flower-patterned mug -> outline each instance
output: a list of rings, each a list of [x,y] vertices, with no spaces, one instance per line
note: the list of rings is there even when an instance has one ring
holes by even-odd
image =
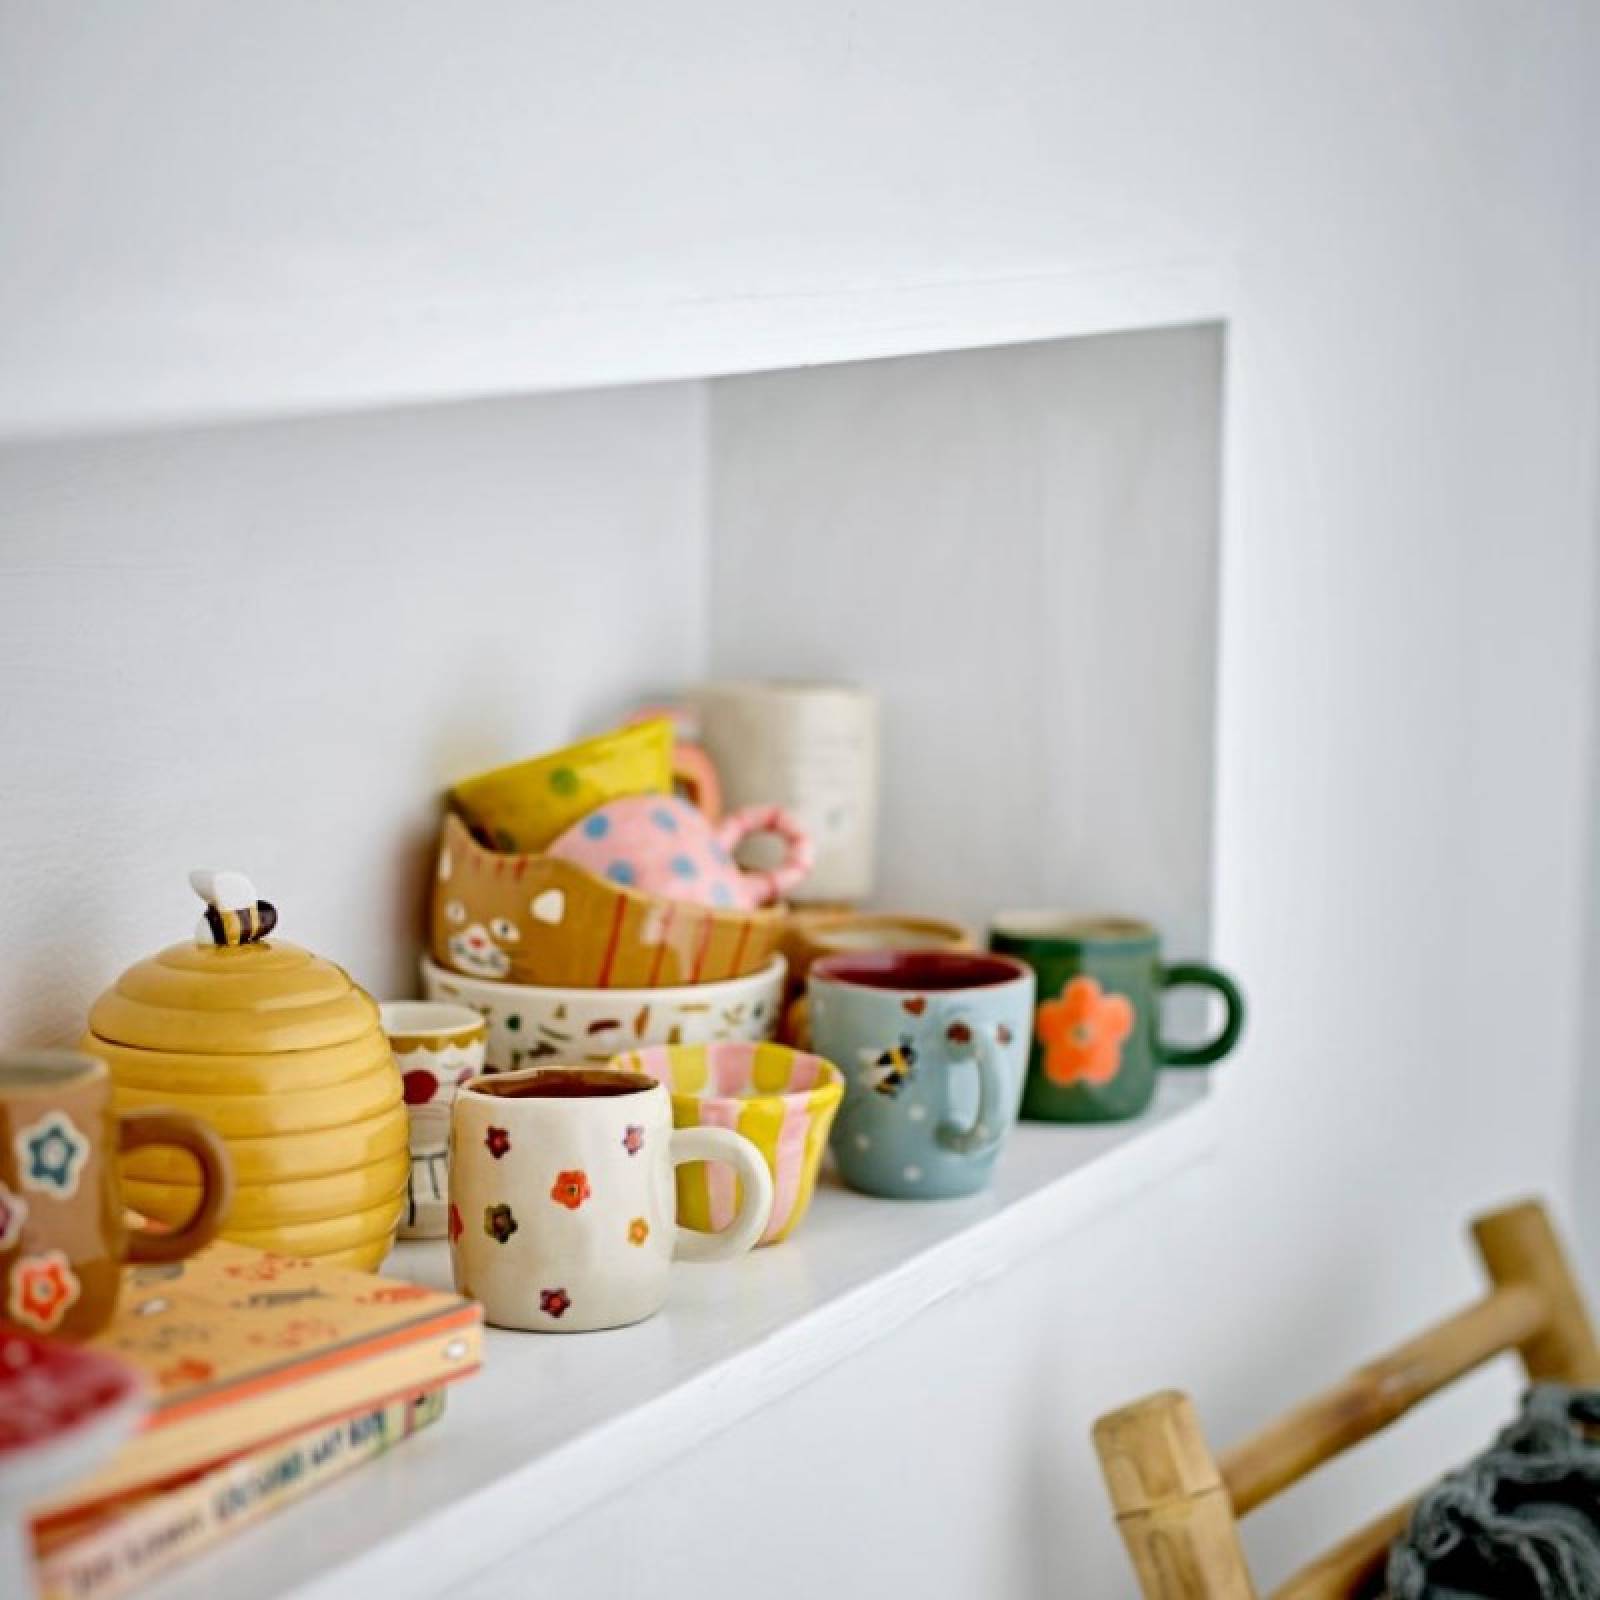
[[[1016,911],[997,915],[991,929],[990,948],[1025,960],[1037,974],[1039,1002],[1021,1115],[1034,1120],[1077,1122],[1118,1121],[1141,1113],[1154,1096],[1158,1066],[1210,1066],[1230,1053],[1241,1036],[1245,1012],[1243,995],[1228,974],[1203,962],[1162,963],[1158,931],[1144,921],[1118,916],[1074,917],[1054,912]],[[1188,1047],[1167,1041],[1161,1031],[1161,997],[1166,990],[1191,985],[1213,990],[1221,999],[1226,1013],[1221,1029],[1209,1041]]]
[[[465,1005],[427,1000],[395,1000],[379,1003],[380,1020],[401,1075],[409,1126],[410,1166],[406,1204],[397,1232],[398,1238],[443,1239],[446,1229],[449,1105],[457,1086],[484,1071],[489,1023],[481,1013]]]
[[[115,1311],[123,1263],[170,1263],[194,1253],[214,1236],[233,1197],[231,1159],[219,1136],[197,1117],[157,1107],[115,1111],[109,1069],[98,1057],[66,1051],[37,1051],[0,1056],[0,1320],[39,1334],[84,1338],[102,1329]],[[152,1145],[175,1146],[194,1156],[201,1172],[192,1213],[180,1227],[164,1232],[127,1230],[116,1156]]]
[[[485,1075],[460,1087],[451,1108],[449,1240],[456,1288],[482,1303],[486,1320],[496,1326],[547,1332],[591,1331],[639,1322],[663,1306],[673,1259],[708,1262],[731,1259],[753,1248],[766,1229],[773,1202],[773,1181],[757,1146],[732,1130],[710,1127],[674,1128],[669,1091],[651,1076],[610,1067],[556,1066]],[[693,1232],[677,1224],[676,1166],[695,1161],[725,1162],[734,1169],[741,1198],[732,1220],[718,1233]]]

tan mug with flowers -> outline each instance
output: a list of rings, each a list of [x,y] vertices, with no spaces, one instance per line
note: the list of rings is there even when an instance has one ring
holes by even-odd
[[[110,1071],[97,1057],[62,1050],[0,1055],[0,1320],[36,1333],[85,1338],[103,1328],[115,1310],[122,1264],[173,1262],[197,1251],[216,1234],[232,1196],[231,1166],[221,1139],[197,1117],[166,1109],[113,1110]],[[175,1146],[192,1154],[200,1169],[193,1210],[181,1227],[165,1232],[126,1229],[117,1164],[118,1154],[153,1145]]]

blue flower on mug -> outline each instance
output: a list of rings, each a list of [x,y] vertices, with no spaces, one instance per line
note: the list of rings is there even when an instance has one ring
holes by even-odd
[[[15,1144],[22,1183],[26,1188],[53,1193],[59,1198],[70,1198],[75,1194],[89,1147],[88,1141],[64,1112],[53,1111],[16,1134]]]

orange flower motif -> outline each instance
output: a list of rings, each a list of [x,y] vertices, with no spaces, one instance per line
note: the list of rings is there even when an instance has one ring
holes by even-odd
[[[54,1329],[82,1291],[79,1282],[62,1250],[51,1249],[40,1255],[19,1257],[12,1267],[7,1309],[14,1322],[45,1334]]]
[[[1121,1061],[1121,1047],[1133,1031],[1134,1009],[1127,997],[1116,993],[1106,994],[1095,979],[1078,974],[1063,987],[1059,998],[1040,1004],[1037,1014],[1037,1034],[1044,1048],[1044,1073],[1052,1082],[1066,1086],[1081,1081],[1092,1084],[1108,1084],[1117,1074]]]
[[[590,1184],[583,1170],[565,1170],[559,1172],[550,1194],[554,1202],[576,1211],[591,1194]]]
[[[209,1381],[216,1371],[211,1363],[191,1356],[184,1356],[157,1373],[157,1381],[163,1391]]]
[[[635,1246],[642,1246],[647,1240],[650,1230],[647,1220],[642,1217],[636,1217],[630,1222],[628,1230],[628,1238],[630,1243]]]

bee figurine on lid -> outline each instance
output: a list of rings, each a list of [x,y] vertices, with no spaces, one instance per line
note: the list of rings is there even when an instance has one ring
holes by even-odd
[[[229,1147],[238,1186],[221,1237],[263,1249],[371,1270],[387,1255],[404,1202],[409,1165],[407,1124],[400,1078],[374,1001],[340,968],[272,935],[278,914],[238,871],[193,872],[189,880],[206,905],[192,941],[171,946],[128,970],[93,1006],[84,1047],[109,1064],[119,1109],[159,1104],[193,1112],[213,1126]],[[161,1220],[179,1221],[190,1212],[198,1176],[181,1152],[154,1147],[132,1152],[123,1160],[124,1194],[135,1209]]]

